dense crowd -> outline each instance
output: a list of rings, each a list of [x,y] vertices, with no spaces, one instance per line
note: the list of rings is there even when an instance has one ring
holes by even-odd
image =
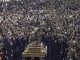
[[[46,47],[47,45],[47,54],[44,59],[45,60],[54,60],[52,59],[58,60],[67,59],[67,54],[69,45],[68,47],[68,44],[67,39],[63,36],[59,36],[55,35],[52,31],[48,30],[46,31],[42,29],[39,30],[38,29],[35,35],[36,35],[36,38],[34,37],[35,40],[33,41],[39,42],[37,41],[42,42]],[[25,34],[21,33],[18,34],[20,35],[10,35],[10,34],[7,36],[3,36],[5,35],[1,36],[0,40],[2,44],[1,45],[2,48],[1,48],[0,52],[5,54],[4,55],[5,60],[23,60],[24,58],[22,55],[24,51],[26,46],[31,43],[30,39],[30,35],[25,36]]]
[[[43,29],[44,32],[43,33],[47,33],[44,35],[47,35],[48,30],[51,30],[49,31],[55,34],[53,35],[61,36],[65,37],[69,46],[68,49],[68,53],[67,53],[68,55],[67,56],[68,60],[72,59],[73,60],[78,59],[80,58],[79,49],[80,51],[80,46],[79,42],[80,44],[79,38],[80,40],[80,3],[79,5],[80,1],[78,0],[68,0],[70,1],[66,0],[25,0],[21,1],[18,2],[16,1],[10,2],[0,2],[0,40],[4,42],[5,44],[0,43],[2,47],[3,46],[4,46],[7,48],[1,50],[6,50],[5,52],[5,54],[9,54],[5,57],[12,55],[13,52],[6,52],[7,50],[11,50],[12,51],[13,49],[10,45],[11,44],[12,46],[12,43],[9,44],[9,45],[6,43],[9,43],[11,41],[15,43],[16,44],[18,45],[15,46],[14,44],[15,49],[20,48],[22,50],[21,53],[22,54],[24,48],[21,47],[25,45],[25,43],[27,42],[29,44],[31,42],[38,39],[40,37],[36,38],[36,36],[37,36],[41,34],[41,33],[35,32],[39,29]],[[7,49],[8,45],[9,46],[12,48],[8,49]],[[27,38],[28,37],[29,37],[29,41],[27,41]],[[55,40],[58,41],[59,37]],[[26,40],[26,42],[25,42],[24,43],[25,39]],[[43,43],[46,44],[46,43],[47,42]],[[22,42],[20,41],[24,41],[23,42]],[[24,40],[23,38],[24,36]],[[21,44],[23,43],[23,45]],[[19,51],[18,53],[20,53]],[[59,57],[58,55],[57,57]],[[50,56],[49,58],[51,58]],[[17,42],[14,42],[15,41]],[[50,42],[51,44],[51,41]]]

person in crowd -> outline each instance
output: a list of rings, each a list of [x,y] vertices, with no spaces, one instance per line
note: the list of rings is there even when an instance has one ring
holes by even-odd
[[[16,40],[15,42],[16,37],[13,35],[11,40],[13,44],[12,47],[12,48],[13,60],[16,60],[15,55],[16,47],[15,49],[16,45]]]
[[[6,60],[13,60],[13,55],[12,48],[13,44],[11,40],[11,36],[10,36],[6,38],[6,48],[5,46],[6,50]]]
[[[21,51],[22,47],[22,45],[21,38],[23,38],[18,36],[16,39],[16,47],[14,48],[16,48],[15,52],[15,56],[16,60],[22,60],[22,49]]]
[[[55,36],[53,32],[52,34],[53,38],[52,48],[53,60],[58,60],[59,58],[58,57],[60,49],[58,41],[58,38],[56,34]]]
[[[53,45],[53,38],[51,34],[52,33],[48,31],[45,36],[42,40],[42,41],[47,47],[47,55],[45,59],[46,60],[53,60],[53,56],[55,56],[51,53],[53,52],[53,47],[52,49]]]
[[[68,50],[67,48],[70,46],[68,46],[66,38],[63,36],[59,36],[58,39],[58,41],[60,49],[58,50],[60,50],[58,55],[59,59],[60,60],[66,59],[67,58],[67,54]]]
[[[5,43],[4,45],[5,41],[4,43],[4,38],[1,34],[0,37],[0,56],[2,60],[6,60],[5,55]]]

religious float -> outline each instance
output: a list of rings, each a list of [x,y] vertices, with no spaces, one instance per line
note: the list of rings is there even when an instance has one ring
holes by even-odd
[[[23,53],[23,57],[32,57],[30,58],[38,57],[41,59],[39,60],[43,60],[41,58],[45,57],[46,55],[46,49],[47,51],[46,47],[44,47],[43,43],[39,42],[35,42],[37,41],[30,43],[25,49]]]

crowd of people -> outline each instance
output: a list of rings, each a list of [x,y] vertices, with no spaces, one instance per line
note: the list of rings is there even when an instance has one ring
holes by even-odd
[[[2,49],[0,50],[4,50],[6,55],[5,55],[7,60],[11,60],[14,58],[12,57],[14,54],[18,60],[21,59],[21,56],[15,55],[16,49],[19,55],[21,55],[23,51],[25,46],[24,47],[25,43],[29,43],[28,44],[33,41],[39,39],[35,37],[41,34],[42,37],[41,30],[39,34],[38,35],[36,31],[39,29],[43,29],[44,32],[42,33],[45,33],[45,37],[46,36],[51,34],[47,34],[47,33],[52,32],[51,35],[54,32],[54,35],[60,36],[64,36],[63,37],[58,37],[56,39],[52,39],[52,37],[47,38],[49,37],[44,38],[45,41],[42,41],[43,43],[49,47],[50,51],[49,49],[48,52],[51,54],[48,54],[48,56],[49,60],[54,59],[56,60],[58,56],[59,57],[61,58],[61,55],[55,52],[56,53],[55,55],[56,59],[52,56],[51,55],[54,48],[60,51],[63,51],[58,49],[62,48],[62,46],[61,45],[65,43],[61,43],[60,44],[57,48],[57,46],[51,49],[50,50],[50,47],[52,47],[55,43],[52,41],[56,40],[59,45],[58,41],[59,42],[62,42],[58,40],[60,39],[59,38],[63,40],[67,41],[68,45],[69,45],[68,47],[68,51],[67,56],[68,60],[71,59],[73,60],[78,59],[80,58],[79,49],[80,51],[80,40],[79,42],[80,36],[80,7],[79,0],[73,1],[74,0],[67,1],[69,0],[24,0],[20,1],[16,1],[4,2],[0,2],[0,41],[1,39],[0,47],[5,46],[5,49],[0,48]],[[51,43],[49,44],[47,44],[47,42]],[[65,37],[66,39],[66,40],[63,38]],[[51,41],[47,41],[48,40],[49,40]],[[1,42],[3,41],[4,43]],[[66,47],[65,44],[64,46]],[[11,48],[6,48],[9,47]],[[13,48],[16,47],[15,49]],[[14,46],[13,44],[14,42]],[[51,45],[52,43],[53,45]],[[62,49],[64,50],[66,49]],[[49,30],[51,31],[48,31]],[[24,42],[25,41],[27,42]],[[17,50],[18,49],[20,50]],[[54,55],[54,52],[53,53]],[[62,58],[63,60],[63,57]]]
[[[24,51],[26,44],[29,44],[28,40],[29,40],[29,37],[24,35],[24,34],[19,34],[19,35],[11,35],[9,34],[8,36],[2,36],[0,37],[0,42],[2,42],[0,43],[1,44],[2,48],[0,48],[0,53],[3,53],[4,54],[3,60],[22,60],[22,54]],[[1,43],[2,43],[2,44]],[[5,58],[5,59],[4,59]]]
[[[55,34],[51,31],[50,30],[46,31],[42,30],[38,30],[35,35],[37,35],[36,39],[35,37],[36,41],[35,39],[36,43],[37,41],[41,41],[46,47],[47,45],[47,54],[44,59],[45,60],[55,60],[53,59],[58,60],[66,59],[67,58],[68,46],[69,48],[66,38],[64,36],[60,36],[54,35]],[[25,36],[25,34],[21,33],[18,34],[20,35],[10,35],[10,34],[7,36],[3,36],[5,35],[1,36],[0,41],[3,43],[1,45],[2,47],[0,51],[0,52],[4,53],[4,57],[5,59],[3,60],[23,60],[24,58],[22,55],[25,49],[26,43],[27,45],[31,43],[31,41],[28,40],[30,40],[30,35]],[[33,42],[35,41],[32,41],[32,43]]]

